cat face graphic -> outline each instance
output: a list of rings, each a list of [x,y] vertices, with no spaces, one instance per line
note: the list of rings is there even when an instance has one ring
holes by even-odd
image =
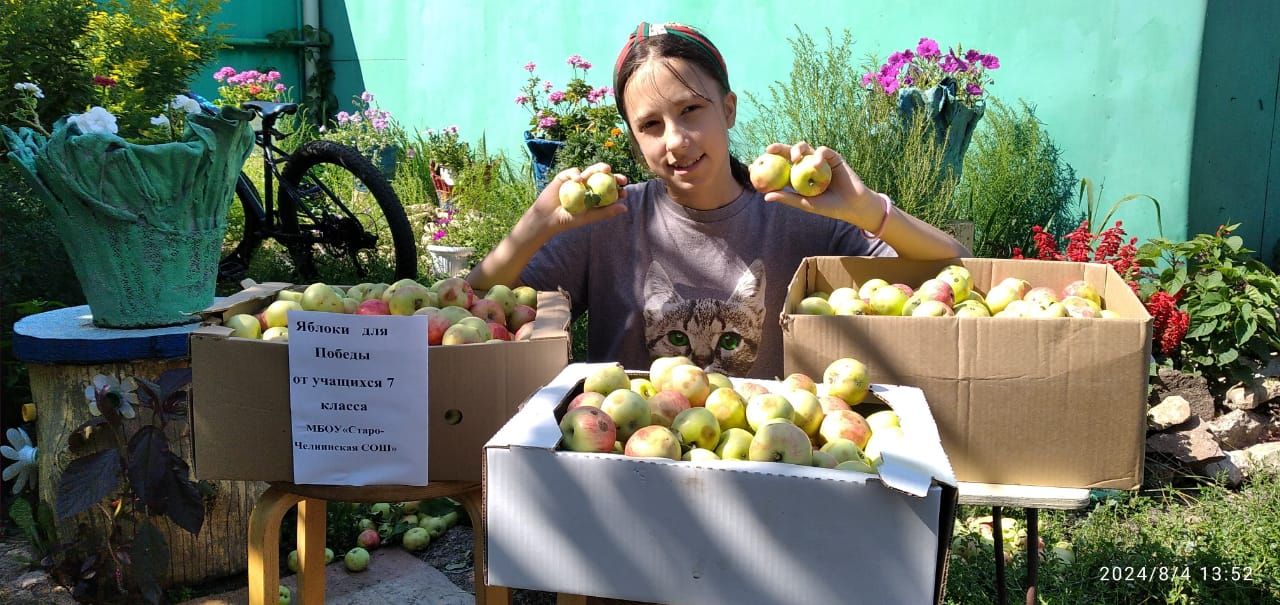
[[[712,298],[687,299],[680,295],[666,272],[657,261],[651,262],[644,281],[644,312],[646,344],[651,358],[680,355],[688,357],[694,364],[707,370],[735,376],[745,376],[755,363],[761,340],[765,312],[764,289],[765,279],[763,262],[757,259],[743,272],[730,296],[724,300]]]

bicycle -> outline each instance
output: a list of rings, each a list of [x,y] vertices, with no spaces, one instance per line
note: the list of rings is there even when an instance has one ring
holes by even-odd
[[[298,104],[251,101],[240,106],[261,118],[261,126],[255,130],[255,143],[263,155],[264,196],[242,170],[234,191],[244,211],[244,233],[234,249],[219,262],[218,282],[238,282],[246,276],[254,253],[270,238],[280,243],[287,251],[300,281],[319,281],[322,276],[336,280],[378,281],[386,275],[370,274],[370,269],[385,262],[377,257],[390,252],[394,279],[417,278],[417,247],[404,208],[386,177],[356,148],[325,140],[310,140],[288,154],[273,142],[293,135],[274,129],[278,118],[298,112]],[[216,114],[217,108],[199,95],[189,92],[207,114]],[[372,197],[383,221],[377,216],[365,196]],[[351,196],[338,195],[349,190]]]

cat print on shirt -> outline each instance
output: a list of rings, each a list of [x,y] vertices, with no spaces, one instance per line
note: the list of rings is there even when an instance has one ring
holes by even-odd
[[[677,293],[675,285],[657,260],[651,263],[644,280],[644,315],[646,344],[651,358],[681,355],[687,357],[698,367],[732,376],[746,376],[755,363],[762,336],[765,311],[765,279],[763,261],[757,258],[741,275],[733,292],[724,300],[712,298],[686,299]]]

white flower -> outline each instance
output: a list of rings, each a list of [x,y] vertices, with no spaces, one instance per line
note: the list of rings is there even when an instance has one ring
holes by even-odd
[[[112,377],[99,374],[94,377],[93,384],[87,387],[84,392],[89,405],[91,414],[99,417],[102,413],[98,406],[99,398],[113,393],[119,396],[119,403],[118,412],[125,418],[136,418],[136,413],[132,406],[138,402],[136,392],[137,385],[133,378],[127,378],[122,382]]]
[[[170,104],[172,108],[182,110],[189,114],[201,113],[202,109],[198,101],[185,95],[178,94],[174,97]]]
[[[82,114],[71,116],[67,123],[76,125],[83,134],[116,134],[118,130],[116,117],[100,106],[94,106],[88,111]]]
[[[151,125],[156,126],[168,126],[170,122],[169,118],[162,114],[154,117],[150,118]]]
[[[13,89],[30,93],[37,99],[44,98],[43,93],[39,86],[34,83],[28,82],[21,82],[14,85]]]
[[[31,440],[25,431],[19,428],[11,428],[5,433],[10,445],[0,446],[0,455],[14,461],[3,470],[2,476],[4,480],[12,480],[16,477],[12,493],[16,495],[29,483],[34,485],[31,475],[36,467],[38,455],[38,448],[34,447]]]

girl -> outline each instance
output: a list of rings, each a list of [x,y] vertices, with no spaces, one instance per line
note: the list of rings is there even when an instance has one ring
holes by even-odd
[[[615,98],[635,153],[657,178],[629,186],[624,176],[614,175],[622,192],[617,203],[573,216],[559,206],[558,194],[561,184],[611,170],[606,164],[564,170],[552,180],[503,241],[473,269],[467,280],[478,290],[497,284],[531,286],[539,290],[564,289],[570,297],[575,317],[589,308],[588,355],[590,361],[620,361],[626,368],[646,369],[657,356],[685,355],[701,368],[736,376],[777,379],[782,373],[782,338],[778,320],[788,284],[801,260],[808,256],[893,256],[929,260],[969,256],[969,251],[947,234],[893,207],[888,197],[869,190],[836,151],[799,142],[794,145],[772,144],[765,151],[797,159],[815,153],[831,167],[834,176],[826,192],[808,199],[788,190],[761,194],[753,189],[746,166],[729,153],[728,129],[735,125],[736,101],[721,54],[703,34],[683,24],[640,24],[620,52],[614,71]]]

